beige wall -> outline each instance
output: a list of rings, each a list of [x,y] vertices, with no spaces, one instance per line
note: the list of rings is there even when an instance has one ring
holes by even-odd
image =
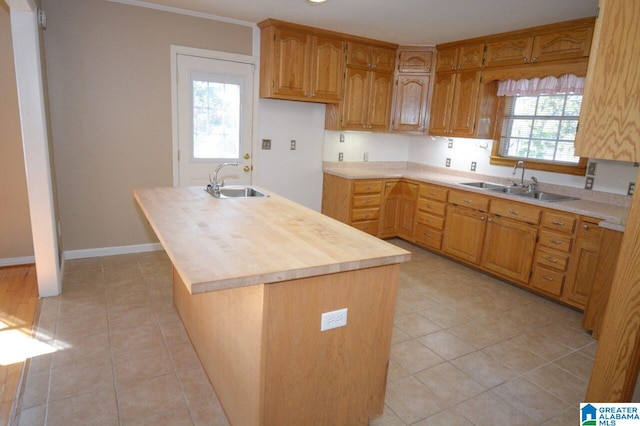
[[[4,2],[0,2],[0,259],[33,256],[33,248],[28,205],[26,181],[16,86],[11,34],[10,19],[8,8]]]
[[[248,27],[98,0],[43,0],[42,5],[47,14],[47,29],[44,34],[49,90],[49,98],[60,217],[64,251],[149,243],[157,241],[135,205],[131,191],[133,187],[172,186],[171,131],[170,44],[251,55],[252,49],[252,29]]]

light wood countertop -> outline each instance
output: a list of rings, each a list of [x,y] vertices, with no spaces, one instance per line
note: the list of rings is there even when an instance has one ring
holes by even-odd
[[[188,289],[193,294],[259,284],[263,284],[404,262],[410,259],[411,253],[266,190],[270,197],[216,199],[199,187],[181,188],[165,187],[134,189],[134,196]]]

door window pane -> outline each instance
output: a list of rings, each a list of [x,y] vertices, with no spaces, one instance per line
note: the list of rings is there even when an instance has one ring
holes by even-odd
[[[240,122],[241,88],[239,84],[192,79],[193,107],[193,142],[192,159],[239,159],[240,147]]]

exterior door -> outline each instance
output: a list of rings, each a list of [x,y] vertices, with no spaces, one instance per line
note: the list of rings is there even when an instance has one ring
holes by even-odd
[[[238,162],[237,166],[228,166],[220,170],[218,178],[220,183],[224,178],[227,184],[251,184],[252,176],[252,155],[254,88],[254,64],[182,54],[178,54],[176,60],[177,76],[177,102],[178,170],[176,182],[178,186],[206,186],[218,165],[225,162]]]

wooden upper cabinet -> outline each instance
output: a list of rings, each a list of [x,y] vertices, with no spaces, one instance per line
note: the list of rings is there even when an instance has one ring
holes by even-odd
[[[418,48],[414,49],[408,48],[400,48],[398,54],[398,66],[397,68],[400,73],[430,73],[433,64],[434,54],[433,48]]]
[[[509,36],[487,42],[487,49],[485,53],[485,67],[500,67],[581,58],[589,56],[593,30],[593,26],[583,26],[576,28],[571,28],[534,35],[517,37]]]
[[[347,47],[347,65],[354,67],[359,67],[373,69],[380,71],[384,71],[393,72],[395,65],[395,49],[349,41]]]
[[[348,68],[346,73],[345,94],[343,104],[342,123],[341,128],[347,130],[385,131],[389,126],[391,101],[393,86],[393,78],[391,74],[374,72],[358,68]]]
[[[485,47],[484,42],[464,45],[438,50],[436,72],[456,71],[461,71],[480,68],[482,67]]]
[[[480,84],[481,73],[478,71],[469,71],[456,74],[456,80],[454,86],[452,104],[452,108],[450,116],[449,127],[451,136],[473,136],[476,124],[476,114]]]
[[[429,133],[435,135],[444,135],[448,133],[451,113],[451,106],[453,102],[453,94],[456,77],[456,73],[437,73],[435,77],[429,121]]]
[[[344,53],[345,42],[341,38],[313,33],[303,27],[296,26],[276,25],[267,20],[259,24],[261,28],[261,60],[260,97],[328,103],[338,103],[342,97],[345,58]]]
[[[638,49],[640,37],[640,3],[636,0],[600,0],[600,10],[596,25],[588,68],[580,117],[580,126],[575,140],[576,154],[585,157],[635,162],[640,161],[640,102],[637,102],[637,95],[640,91],[640,55]]]

